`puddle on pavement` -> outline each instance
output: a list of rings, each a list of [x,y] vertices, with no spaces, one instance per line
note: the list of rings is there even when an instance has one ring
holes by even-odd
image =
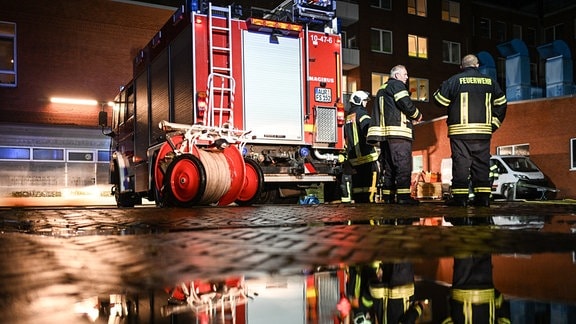
[[[389,316],[387,323],[413,323],[410,319],[423,323],[440,323],[450,317],[454,323],[465,323],[467,318],[469,323],[487,323],[488,318],[509,319],[514,323],[574,323],[576,309],[573,290],[575,280],[568,277],[574,273],[573,254],[549,254],[545,255],[483,255],[425,260],[418,262],[376,262],[354,265],[338,265],[304,270],[300,275],[254,277],[238,275],[218,280],[191,279],[159,290],[136,293],[119,291],[106,295],[97,295],[78,302],[70,309],[87,322],[129,323],[305,323],[385,323],[382,316]],[[546,274],[539,273],[542,268],[548,269]],[[563,270],[555,267],[569,267]]]
[[[385,323],[384,316],[389,316],[387,323],[409,322],[417,317],[416,323],[440,323],[450,316],[454,323],[476,323],[489,318],[497,319],[508,318],[514,323],[576,323],[576,256],[572,249],[529,252],[529,248],[519,253],[470,253],[440,257],[423,256],[378,260],[349,264],[340,263],[309,266],[296,271],[260,274],[238,272],[224,276],[208,277],[187,276],[182,273],[194,273],[195,265],[183,266],[179,271],[185,280],[170,282],[169,278],[139,278],[136,284],[125,278],[126,285],[104,290],[98,283],[83,283],[83,293],[67,291],[61,283],[46,289],[48,297],[37,298],[38,292],[29,291],[23,296],[14,295],[3,303],[12,310],[4,317],[22,323],[40,319],[45,323],[73,321],[77,323],[287,323]],[[510,216],[445,218],[441,217],[383,220],[367,220],[365,224],[376,226],[416,225],[435,227],[470,227],[545,232],[572,234],[576,232],[574,217],[570,215],[549,217],[522,217]],[[171,284],[158,285],[158,281]]]

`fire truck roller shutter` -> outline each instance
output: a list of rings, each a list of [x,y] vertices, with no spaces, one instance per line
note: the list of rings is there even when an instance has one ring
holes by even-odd
[[[275,141],[303,141],[303,95],[302,42],[300,38],[286,37],[278,37],[278,42],[271,43],[269,34],[247,31],[243,31],[244,71],[244,87],[245,129],[250,129],[255,136],[260,139],[269,139]]]

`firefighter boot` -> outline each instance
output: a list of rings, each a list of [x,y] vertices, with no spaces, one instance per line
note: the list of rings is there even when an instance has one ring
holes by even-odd
[[[397,199],[398,197],[397,203],[401,205],[419,205],[420,202],[410,196],[410,193],[398,193],[397,195]]]
[[[395,194],[392,190],[388,189],[382,189],[381,192],[381,201],[386,204],[391,204],[395,203],[395,202],[394,198]]]
[[[342,181],[341,186],[342,193],[341,202],[344,203],[351,203],[352,201],[352,175],[348,174],[344,174],[342,177]]]
[[[448,206],[465,207],[468,205],[468,194],[453,194],[451,198],[445,201],[444,205]]]
[[[480,193],[476,193],[472,202],[473,206],[482,207],[489,207],[490,205],[490,195],[491,194],[482,192]]]

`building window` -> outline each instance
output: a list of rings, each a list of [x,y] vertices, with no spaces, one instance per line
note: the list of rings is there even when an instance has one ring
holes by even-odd
[[[356,36],[352,36],[347,39],[347,44],[348,48],[353,49],[358,49],[357,41]]]
[[[502,42],[506,41],[506,23],[501,21],[496,21],[494,25],[495,35],[495,39],[498,41]]]
[[[461,56],[461,47],[460,43],[448,41],[443,41],[443,62],[446,63],[456,64],[460,64]]]
[[[378,29],[372,28],[371,31],[371,48],[373,52],[377,52],[381,53],[392,54],[392,32],[387,30]]]
[[[454,23],[460,23],[460,4],[459,2],[444,0],[442,2],[442,20]]]
[[[371,4],[372,7],[374,7],[382,9],[391,10],[392,8],[392,0],[371,0],[370,4]]]
[[[564,24],[560,24],[552,26],[545,28],[544,32],[545,42],[545,43],[549,43],[555,40],[562,39],[563,37]]]
[[[97,161],[100,163],[108,163],[110,162],[110,158],[111,156],[110,151],[100,150],[98,150],[97,155]]]
[[[389,78],[389,74],[376,73],[372,73],[371,75],[372,83],[372,94],[375,95],[382,84],[384,84]]]
[[[572,170],[576,170],[576,138],[571,138],[570,141],[570,169]]]
[[[478,36],[484,38],[490,39],[491,37],[491,23],[490,19],[486,18],[480,18],[478,26]]]
[[[14,87],[17,85],[16,62],[16,24],[0,21],[0,87]]]
[[[408,0],[408,14],[415,15],[423,17],[427,17],[427,9],[426,5],[427,1],[425,0]]]
[[[0,160],[30,160],[30,149],[28,148],[16,147],[0,147]]]
[[[499,155],[516,155],[529,156],[529,144],[517,144],[513,145],[510,145],[497,147],[496,151],[498,156]]]
[[[408,52],[410,57],[424,58],[425,60],[427,57],[427,38],[409,34],[408,37]]]
[[[77,151],[79,152],[73,151],[68,151],[68,161],[71,162],[94,162],[94,152],[82,151],[83,152]]]
[[[526,36],[524,40],[528,46],[535,46],[536,42],[536,29],[534,28],[527,28],[526,32]]]
[[[520,25],[513,24],[512,30],[513,36],[512,34],[512,38],[521,39],[522,39],[522,26]]]
[[[44,161],[64,161],[64,149],[59,149],[39,148],[33,148],[33,160]]]
[[[428,79],[423,79],[411,77],[409,79],[409,85],[411,100],[415,101],[429,102],[429,83]]]

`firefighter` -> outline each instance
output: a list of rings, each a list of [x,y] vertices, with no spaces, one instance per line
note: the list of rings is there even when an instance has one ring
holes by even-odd
[[[501,293],[493,285],[491,255],[479,255],[481,256],[457,257],[454,258],[452,286],[450,290],[449,303],[449,317],[443,321],[443,324],[456,323],[510,323],[510,306]]]
[[[462,59],[461,67],[462,71],[445,81],[433,95],[436,102],[447,109],[448,136],[450,140],[452,163],[452,186],[451,190],[452,198],[446,201],[446,205],[457,206],[467,206],[469,185],[470,181],[474,194],[473,205],[489,207],[490,203],[491,186],[489,177],[490,161],[490,142],[492,133],[500,127],[505,118],[507,105],[506,97],[496,80],[478,72],[479,61],[475,55],[469,54]]]
[[[374,146],[368,144],[366,140],[366,135],[372,119],[366,110],[366,106],[369,99],[369,94],[364,91],[355,91],[351,96],[346,111],[347,114],[344,129],[344,133],[346,152],[346,160],[343,166],[343,174],[342,185],[343,189],[342,198],[342,202],[370,202],[373,195],[376,191],[376,182],[378,174],[378,165],[377,167],[378,154]]]
[[[423,309],[422,305],[415,301],[414,269],[412,263],[406,262],[398,263],[380,263],[377,273],[376,279],[369,283],[369,289],[372,300],[371,305],[373,309],[377,323],[388,323],[392,324],[399,323],[415,323],[417,319],[421,316]]]
[[[391,69],[390,78],[381,86],[376,95],[373,112],[373,125],[368,132],[368,140],[370,144],[380,145],[381,155],[380,159],[384,169],[382,192],[382,201],[386,203],[394,203],[410,205],[417,205],[419,202],[411,197],[412,150],[413,132],[413,122],[421,121],[422,115],[410,98],[410,94],[407,88],[408,73],[404,65],[397,65]]]
[[[352,323],[357,324],[363,324],[370,323],[370,319],[373,318],[372,306],[373,302],[369,290],[369,282],[375,280],[376,276],[376,269],[370,264],[360,264],[362,265],[350,266],[348,268],[346,287],[347,297],[350,302],[351,306]]]

